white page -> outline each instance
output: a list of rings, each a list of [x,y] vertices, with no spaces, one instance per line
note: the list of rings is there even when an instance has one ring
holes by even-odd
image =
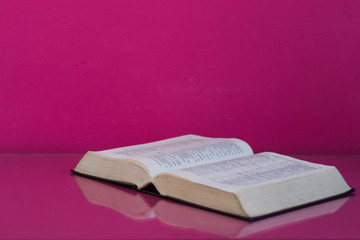
[[[99,154],[115,158],[124,159],[134,159],[144,164],[149,170],[150,174],[152,177],[159,173],[214,162],[253,154],[251,147],[245,142],[238,139],[216,138],[210,138],[193,135],[186,135],[170,139],[144,144],[96,152]]]
[[[331,166],[312,163],[273,153],[261,153],[244,157],[232,159],[225,161],[207,164],[183,169],[171,172],[173,174],[190,180],[191,181],[221,189],[225,191],[234,192],[242,188],[257,185],[279,181],[305,175],[317,171],[321,171]]]

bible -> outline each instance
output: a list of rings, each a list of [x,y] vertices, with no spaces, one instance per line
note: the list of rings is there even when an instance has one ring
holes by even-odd
[[[346,182],[336,167],[312,163],[276,153],[267,152],[254,154],[250,146],[244,141],[233,138],[211,138],[194,135],[187,135],[155,142],[101,151],[88,151],[72,171],[72,173],[125,185],[137,190],[144,191],[152,189],[161,196],[247,220],[254,220],[345,195],[354,191]]]

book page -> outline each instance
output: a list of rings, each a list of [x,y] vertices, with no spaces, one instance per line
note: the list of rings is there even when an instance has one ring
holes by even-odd
[[[245,187],[286,180],[287,179],[301,176],[331,167],[329,166],[307,162],[282,155],[273,153],[262,153],[244,157],[213,163],[187,168],[170,173],[185,178],[191,181],[228,191],[233,192]]]
[[[156,142],[108,150],[96,152],[99,154],[115,158],[124,159],[134,159],[144,164],[149,170],[150,174],[152,177],[159,173],[214,162],[253,154],[251,147],[245,142],[238,139],[216,138],[210,138],[193,135],[187,135],[183,136]]]

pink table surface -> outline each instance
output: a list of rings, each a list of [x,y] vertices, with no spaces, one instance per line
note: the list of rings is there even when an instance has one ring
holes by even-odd
[[[248,222],[144,194],[121,187],[72,175],[69,171],[80,159],[82,155],[74,154],[0,154],[0,210],[1,214],[0,223],[0,239],[119,239],[123,238],[142,239],[146,238],[161,239],[178,238],[205,239],[228,238],[280,239],[359,239],[360,199],[357,192],[348,197],[295,211],[255,222]],[[356,155],[344,156],[320,156],[298,155],[301,159],[337,166],[352,187],[359,189],[360,177],[359,173],[360,163],[360,156]]]

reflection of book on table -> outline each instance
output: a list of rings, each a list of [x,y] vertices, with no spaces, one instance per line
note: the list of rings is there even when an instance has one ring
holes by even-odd
[[[128,188],[119,186],[116,186],[105,183],[100,182],[83,177],[75,176],[75,178],[79,186],[87,200],[92,203],[110,208],[123,214],[133,219],[139,220],[143,220],[148,219],[154,217],[152,208],[154,204],[158,201],[157,197],[150,196],[144,197],[143,194]]]
[[[350,193],[352,190],[335,167],[311,163],[275,153],[263,153],[255,154],[247,143],[238,139],[209,138],[192,135],[187,135],[179,137],[151,143],[95,152],[89,151],[76,166],[74,173],[120,183],[133,185],[138,189],[143,189],[152,184],[155,186],[160,195],[247,219],[256,219],[337,196]]]
[[[191,229],[224,237],[242,237],[278,228],[285,227],[288,225],[310,220],[311,219],[334,213],[349,199],[347,198],[342,198],[306,208],[254,222],[248,222],[229,217],[189,206],[164,199],[159,198],[123,187],[112,185],[83,177],[75,176],[77,182],[87,200],[92,203],[110,208],[134,220],[143,220],[156,218],[165,224],[182,228]]]

